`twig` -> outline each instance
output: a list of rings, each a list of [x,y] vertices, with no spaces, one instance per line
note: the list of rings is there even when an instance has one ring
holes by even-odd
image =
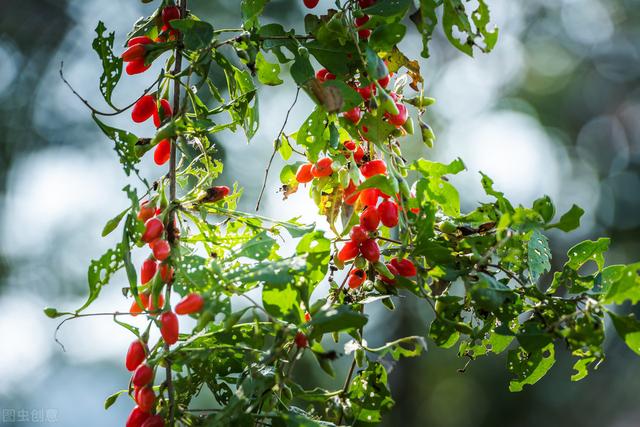
[[[103,116],[114,116],[119,114],[127,110],[136,104],[141,98],[149,93],[157,84],[164,76],[164,72],[160,74],[156,80],[149,87],[144,90],[141,96],[131,103],[125,107],[121,109],[115,109],[114,112],[109,112],[109,113],[100,111],[95,108],[84,98],[78,93],[64,76],[63,71],[63,62],[61,62],[60,67],[59,73],[62,80],[69,88],[76,97],[87,107],[91,110],[93,114]]]
[[[299,85],[297,88],[295,97],[293,102],[289,108],[286,114],[284,122],[280,130],[277,135],[274,145],[274,149],[269,160],[268,164],[266,168],[263,182],[261,190],[257,202],[256,207],[256,211],[258,211],[260,206],[261,201],[265,190],[270,169],[275,156],[279,148],[280,144],[280,140],[283,133],[288,120],[290,114],[292,110],[297,102],[300,91]]]

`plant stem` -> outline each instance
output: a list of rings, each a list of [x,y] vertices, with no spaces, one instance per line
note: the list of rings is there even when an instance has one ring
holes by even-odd
[[[177,152],[177,138],[172,138],[171,143],[169,169],[169,199],[172,203],[176,198],[176,174]],[[171,360],[167,358],[165,371],[169,409],[169,427],[173,427],[175,422],[175,399],[171,368]],[[174,76],[180,74],[182,67],[182,35],[180,34],[177,46],[175,52],[175,64],[173,72]],[[176,78],[174,81],[173,104],[173,110],[175,115],[180,115],[180,94],[181,90],[180,79]],[[178,5],[181,17],[186,17],[187,4],[187,0],[178,0]],[[165,300],[170,308],[171,283],[167,283],[165,291]],[[171,233],[175,232],[174,216],[170,213],[169,220]],[[172,235],[169,239],[173,252],[175,249],[175,245],[176,241]],[[165,343],[165,352],[170,352],[170,346]]]

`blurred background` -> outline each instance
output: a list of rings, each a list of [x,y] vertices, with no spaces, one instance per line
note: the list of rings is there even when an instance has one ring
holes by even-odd
[[[96,127],[85,108],[61,82],[58,72],[62,60],[67,78],[89,101],[102,108],[98,87],[100,65],[91,44],[98,19],[114,30],[119,53],[126,33],[137,17],[151,13],[154,6],[128,0],[7,0],[0,2],[0,343],[0,424],[24,426],[48,421],[71,427],[122,425],[133,403],[122,397],[108,412],[103,409],[104,398],[128,384],[123,361],[131,336],[107,317],[78,320],[64,325],[59,337],[66,348],[66,353],[52,339],[56,323],[42,315],[44,305],[73,310],[86,298],[86,269],[90,261],[115,244],[116,237],[100,239],[101,226],[129,203],[120,190],[127,182],[109,142]],[[438,30],[429,60],[420,59],[428,94],[438,100],[427,116],[437,136],[436,149],[428,150],[417,140],[407,139],[404,146],[409,159],[421,156],[446,162],[460,156],[469,170],[455,179],[467,210],[483,199],[478,171],[486,172],[514,202],[529,205],[537,197],[548,193],[562,213],[575,202],[587,210],[580,229],[568,235],[553,232],[554,268],[564,263],[566,250],[580,239],[609,236],[614,239],[608,263],[640,260],[640,4],[637,0],[489,0],[493,22],[500,27],[500,39],[493,53],[469,59],[449,45]],[[640,362],[618,339],[607,341],[607,359],[596,372],[577,384],[570,381],[572,359],[562,351],[549,376],[518,394],[509,393],[505,354],[472,362],[464,374],[457,371],[466,363],[452,351],[431,347],[423,357],[403,361],[392,368],[391,383],[396,406],[384,421],[387,426],[471,427],[565,425],[624,427],[640,426]],[[296,91],[288,80],[284,86],[260,88],[261,130],[249,146],[241,135],[223,134],[218,139],[226,167],[220,183],[245,186],[242,209],[253,209],[272,144]],[[395,312],[373,310],[365,335],[373,346],[402,335],[427,333],[429,310],[403,299]],[[316,221],[316,209],[303,190],[285,202],[277,192],[279,164],[274,165],[261,213],[284,219],[287,211],[300,213],[305,221]],[[220,28],[240,25],[238,0],[191,1],[191,10]],[[272,0],[264,21],[276,18],[301,31],[304,12],[301,0]],[[154,77],[150,73],[122,79],[114,98],[117,105],[128,105]],[[123,277],[117,277],[94,306],[92,312],[128,309],[120,290]],[[312,105],[303,95],[292,113],[287,131],[295,131]],[[127,114],[108,122],[148,137],[153,129],[144,125],[132,127]],[[412,27],[400,48],[417,59],[419,41]],[[142,165],[143,174],[153,180],[165,172],[146,157]],[[324,376],[316,380],[327,385],[340,383]],[[333,2],[322,0],[317,10],[322,12]],[[346,371],[346,360],[337,367]]]

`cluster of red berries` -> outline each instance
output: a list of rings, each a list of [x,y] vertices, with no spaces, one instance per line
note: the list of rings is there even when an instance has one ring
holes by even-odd
[[[168,119],[172,117],[173,113],[169,100],[162,98],[158,101],[154,95],[143,95],[134,105],[131,114],[132,120],[136,123],[140,123],[144,122],[150,118],[153,118],[154,125],[158,128]],[[154,153],[154,160],[157,165],[162,165],[168,161],[170,157],[171,143],[169,139],[162,139],[156,146]]]
[[[158,48],[157,44],[177,39],[178,31],[171,26],[171,21],[181,18],[180,9],[176,6],[167,6],[162,9],[161,16],[163,24],[156,39],[154,40],[147,36],[139,36],[131,38],[127,44],[128,49],[121,55],[122,60],[127,63],[125,70],[127,74],[132,75],[143,73],[152,65],[146,61],[148,52],[154,49]]]
[[[163,210],[152,205],[148,200],[141,204],[137,218],[145,224],[145,230],[141,238],[143,242],[148,243],[152,251],[152,255],[143,262],[140,273],[141,283],[140,287],[142,291],[139,295],[143,308],[134,300],[129,311],[134,317],[145,310],[151,313],[164,308],[164,300],[161,287],[159,294],[154,297],[151,293],[152,282],[158,274],[165,285],[173,282],[174,270],[167,261],[171,252],[171,248],[168,242],[162,237],[165,233],[165,227],[159,216]],[[133,387],[133,398],[137,405],[131,412],[126,423],[126,427],[164,427],[164,419],[160,416],[154,413],[156,397],[153,387],[154,370],[146,361],[148,352],[147,343],[138,339],[131,343],[127,353],[125,363],[127,370],[133,372],[131,383]],[[165,343],[171,345],[178,341],[179,334],[179,323],[176,315],[192,314],[201,311],[204,305],[204,299],[199,294],[193,293],[184,297],[175,307],[175,312],[165,311],[159,315],[160,332]]]

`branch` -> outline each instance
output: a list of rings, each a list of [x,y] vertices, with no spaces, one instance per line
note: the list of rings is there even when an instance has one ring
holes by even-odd
[[[258,199],[256,206],[256,211],[258,211],[260,206],[261,201],[265,190],[270,169],[275,156],[280,146],[280,139],[283,133],[289,117],[290,113],[294,107],[297,102],[300,90],[300,88],[298,85],[296,92],[294,100],[287,112],[285,118],[284,122],[276,138],[274,145],[274,149],[269,160],[268,164],[266,168],[262,186]]]
[[[103,116],[114,116],[119,114],[127,110],[135,105],[141,98],[149,93],[158,83],[164,76],[164,70],[153,83],[143,91],[142,95],[134,101],[125,107],[121,109],[114,109],[114,112],[103,112],[98,110],[94,107],[84,98],[78,93],[64,76],[63,71],[63,62],[61,62],[59,72],[60,76],[62,80],[69,88],[72,92],[84,105],[90,109],[93,114]]]

